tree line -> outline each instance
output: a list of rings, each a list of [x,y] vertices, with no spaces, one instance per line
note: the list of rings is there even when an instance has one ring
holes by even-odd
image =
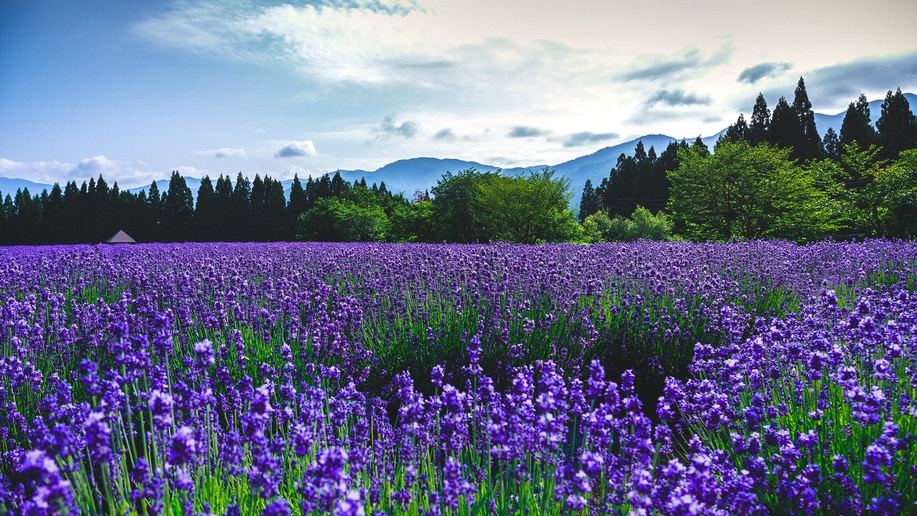
[[[763,94],[758,94],[749,123],[742,113],[717,141],[712,152],[699,138],[692,143],[672,142],[658,157],[652,146],[647,152],[639,142],[634,156],[621,155],[607,178],[596,188],[587,180],[582,193],[578,218],[587,230],[596,231],[605,239],[620,240],[629,226],[631,236],[643,237],[662,229],[691,240],[711,240],[781,238],[802,241],[825,238],[913,237],[917,232],[917,121],[900,89],[888,92],[881,106],[881,113],[873,128],[869,104],[864,94],[849,104],[838,135],[831,127],[821,139],[803,79],[799,79],[792,105],[782,96],[771,113]]]
[[[167,191],[161,192],[155,180],[147,189],[134,193],[120,190],[116,182],[110,186],[101,175],[79,185],[73,180],[62,188],[57,183],[49,190],[33,196],[27,189],[19,189],[14,196],[7,194],[0,205],[0,245],[101,243],[121,229],[140,242],[213,241],[275,241],[294,240],[299,230],[299,218],[324,198],[342,198],[362,189],[385,202],[396,203],[404,199],[389,192],[384,183],[367,188],[365,180],[350,185],[337,173],[333,176],[327,174],[315,180],[310,177],[305,184],[294,176],[288,201],[280,181],[258,175],[251,181],[239,172],[234,183],[230,176],[221,176],[214,182],[206,175],[202,180],[195,199],[183,176],[174,170],[169,181]]]
[[[167,190],[161,193],[156,183],[135,194],[107,184],[102,175],[78,186],[75,180],[33,196],[26,188],[5,196],[0,204],[0,245],[29,244],[99,243],[121,229],[140,242],[205,241],[320,241],[471,242],[508,241],[524,243],[682,238],[700,240],[780,238],[802,241],[822,238],[907,237],[917,235],[917,122],[901,89],[887,94],[874,129],[865,95],[850,103],[838,135],[830,128],[821,139],[803,81],[800,77],[792,105],[782,96],[771,113],[762,94],[758,95],[749,124],[741,114],[718,140],[712,152],[699,137],[693,143],[671,142],[660,154],[638,142],[633,156],[621,155],[608,175],[596,187],[587,179],[577,212],[570,210],[570,182],[547,169],[522,175],[467,170],[444,174],[429,191],[416,191],[411,199],[388,190],[384,184],[368,186],[365,179],[348,183],[337,173],[303,181],[294,176],[288,198],[279,180],[256,175],[253,182],[241,174],[202,179],[195,199],[183,176],[173,171]]]
[[[234,183],[230,177],[221,175],[215,183],[206,175],[202,180],[195,199],[183,175],[173,171],[166,191],[161,192],[156,182],[136,193],[120,190],[116,182],[110,187],[101,175],[77,186],[75,180],[33,196],[26,188],[6,196],[0,207],[0,245],[101,243],[121,229],[139,242],[224,241],[293,241],[482,242],[500,240],[530,243],[576,240],[581,230],[570,207],[569,180],[554,177],[554,172],[545,170],[521,176],[505,176],[496,171],[483,173],[472,169],[454,173],[446,173],[429,192],[418,190],[410,200],[401,193],[392,193],[384,183],[368,186],[365,178],[349,183],[338,172],[303,182],[295,175],[287,199],[280,181],[257,174],[252,182],[239,172]]]

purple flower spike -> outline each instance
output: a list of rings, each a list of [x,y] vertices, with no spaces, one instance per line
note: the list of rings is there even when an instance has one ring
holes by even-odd
[[[187,426],[183,426],[172,436],[169,459],[169,463],[173,465],[184,465],[192,462],[197,452],[197,442],[194,437],[192,429]]]

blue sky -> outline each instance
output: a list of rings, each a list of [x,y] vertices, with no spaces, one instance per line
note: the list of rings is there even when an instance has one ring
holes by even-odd
[[[81,181],[100,174],[124,187],[140,186],[177,170],[194,177],[259,173],[282,179],[344,169],[373,170],[395,160],[423,156],[466,159],[505,167],[557,163],[645,134],[659,133],[688,138],[716,133],[743,112],[748,116],[757,93],[763,91],[771,108],[782,94],[791,99],[799,76],[804,76],[816,112],[837,113],[862,92],[872,101],[890,89],[917,92],[917,3],[910,0],[847,1],[716,1],[650,0],[641,2],[609,0],[324,0],[288,3],[252,0],[163,2],[126,0],[41,1],[5,0],[0,3],[0,175],[49,182]]]

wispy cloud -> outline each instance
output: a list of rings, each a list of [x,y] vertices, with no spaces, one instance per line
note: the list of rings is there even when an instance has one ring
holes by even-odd
[[[196,154],[200,156],[204,156],[216,158],[247,158],[247,151],[243,148],[231,148],[225,147],[223,148],[199,151]]]
[[[165,172],[158,172],[136,167],[133,163],[113,160],[101,155],[81,159],[77,164],[55,161],[23,162],[0,158],[0,177],[19,178],[42,183],[66,182],[71,180],[82,181],[103,176],[109,184],[116,182],[123,187],[131,187],[163,176]]]
[[[619,134],[613,132],[605,133],[579,132],[570,135],[564,139],[563,146],[566,147],[577,147],[610,140],[620,137]]]
[[[313,142],[309,140],[305,140],[303,141],[294,141],[285,145],[274,154],[276,158],[300,157],[315,156],[316,154],[316,149]]]
[[[415,121],[409,120],[397,123],[395,119],[395,115],[388,115],[374,128],[377,135],[377,140],[385,140],[394,137],[408,139],[414,138],[418,132],[418,125]]]
[[[550,132],[545,130],[533,127],[523,126],[516,126],[510,130],[507,136],[510,138],[528,138],[546,136]]]
[[[625,81],[669,79],[686,74],[696,74],[706,69],[722,65],[728,62],[734,50],[732,45],[727,43],[710,56],[705,56],[699,48],[690,48],[673,57],[655,56],[641,58],[641,63],[633,67],[633,69],[620,75],[620,79]],[[650,64],[642,64],[647,60]]]
[[[439,140],[452,141],[456,139],[456,135],[451,128],[444,128],[436,133],[434,136],[434,140]]]
[[[791,68],[793,64],[785,62],[765,62],[744,69],[739,75],[737,79],[739,83],[753,84],[765,78],[775,76]]]
[[[711,104],[711,97],[698,95],[696,93],[686,92],[680,89],[675,90],[658,90],[651,95],[647,100],[646,105],[650,107],[660,104],[671,106],[684,106],[707,105]]]
[[[817,69],[806,75],[806,86],[810,97],[814,96],[842,104],[852,101],[862,92],[883,93],[900,87],[913,89],[917,81],[917,51],[901,55],[868,57]]]

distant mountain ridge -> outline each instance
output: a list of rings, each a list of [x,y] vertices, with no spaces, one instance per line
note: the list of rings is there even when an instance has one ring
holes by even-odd
[[[416,190],[427,191],[447,172],[455,173],[472,168],[482,172],[502,170],[504,174],[522,174],[547,167],[556,171],[556,177],[567,177],[571,183],[571,206],[577,206],[585,180],[590,179],[596,187],[609,173],[621,154],[632,156],[638,142],[642,141],[646,151],[653,147],[659,155],[670,142],[682,140],[662,134],[649,134],[555,165],[538,165],[526,167],[504,168],[472,161],[426,157],[403,159],[386,165],[374,171],[358,170],[338,170],[343,178],[351,183],[365,178],[368,184],[384,182],[389,191],[402,192],[410,199]],[[0,194],[13,196],[19,188],[27,188],[32,196],[46,189],[50,191],[52,185],[34,182],[22,179],[0,177]],[[834,115],[815,113],[816,128],[822,137],[832,127],[838,135],[847,109]],[[883,98],[869,102],[872,124],[880,117]],[[200,178],[185,176],[186,183],[195,198],[201,182]],[[716,134],[701,138],[710,149],[726,128]],[[904,93],[913,113],[917,108],[917,94]],[[163,193],[168,190],[169,179],[156,180],[159,190]],[[292,183],[292,178],[281,182],[288,198]],[[133,193],[148,189],[149,185],[127,189]]]

